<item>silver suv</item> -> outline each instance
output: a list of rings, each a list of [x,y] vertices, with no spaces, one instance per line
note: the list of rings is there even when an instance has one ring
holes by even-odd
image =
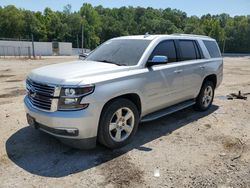
[[[107,147],[112,148],[122,147],[129,142],[135,136],[139,122],[151,121],[190,106],[194,106],[196,110],[205,111],[210,107],[213,100],[215,88],[220,85],[223,75],[223,60],[217,44],[215,40],[206,36],[177,34],[171,35],[158,35],[130,36],[115,38],[104,43],[87,56],[86,59],[68,63],[56,64],[36,69],[29,74],[26,81],[26,85],[28,93],[24,100],[27,114],[28,123],[38,129],[57,137],[64,143],[76,148],[86,149],[95,147],[97,141]]]

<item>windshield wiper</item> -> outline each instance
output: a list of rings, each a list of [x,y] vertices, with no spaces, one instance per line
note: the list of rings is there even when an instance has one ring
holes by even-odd
[[[107,60],[98,60],[96,61],[105,63],[114,64],[118,66],[126,66],[126,64],[121,64]]]

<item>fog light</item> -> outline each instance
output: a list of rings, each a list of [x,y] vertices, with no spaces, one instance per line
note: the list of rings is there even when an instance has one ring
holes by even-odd
[[[70,134],[76,134],[78,131],[79,130],[73,129],[66,129],[66,132]]]

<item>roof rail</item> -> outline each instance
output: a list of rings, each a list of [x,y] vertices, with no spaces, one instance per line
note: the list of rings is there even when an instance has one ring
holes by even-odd
[[[187,34],[175,33],[170,35],[183,36],[187,36],[198,37],[211,38],[211,37],[203,35]]]
[[[144,36],[144,38],[146,38],[150,36],[149,32],[146,32]]]

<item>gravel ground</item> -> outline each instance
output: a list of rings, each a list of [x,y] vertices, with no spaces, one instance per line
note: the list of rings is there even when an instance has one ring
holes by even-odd
[[[225,58],[224,77],[222,85],[217,89],[214,104],[208,112],[197,112],[190,108],[181,111],[152,122],[141,124],[136,137],[131,144],[121,149],[112,151],[100,146],[90,151],[81,151],[70,148],[62,144],[52,137],[37,131],[27,125],[22,99],[25,93],[24,86],[24,80],[27,73],[34,68],[54,63],[76,59],[75,57],[60,57],[46,58],[39,60],[22,60],[0,59],[0,165],[0,187],[112,187],[238,187],[250,187],[250,94],[247,100],[227,100],[225,96],[231,93],[236,93],[240,90],[244,93],[250,93],[250,57]]]

